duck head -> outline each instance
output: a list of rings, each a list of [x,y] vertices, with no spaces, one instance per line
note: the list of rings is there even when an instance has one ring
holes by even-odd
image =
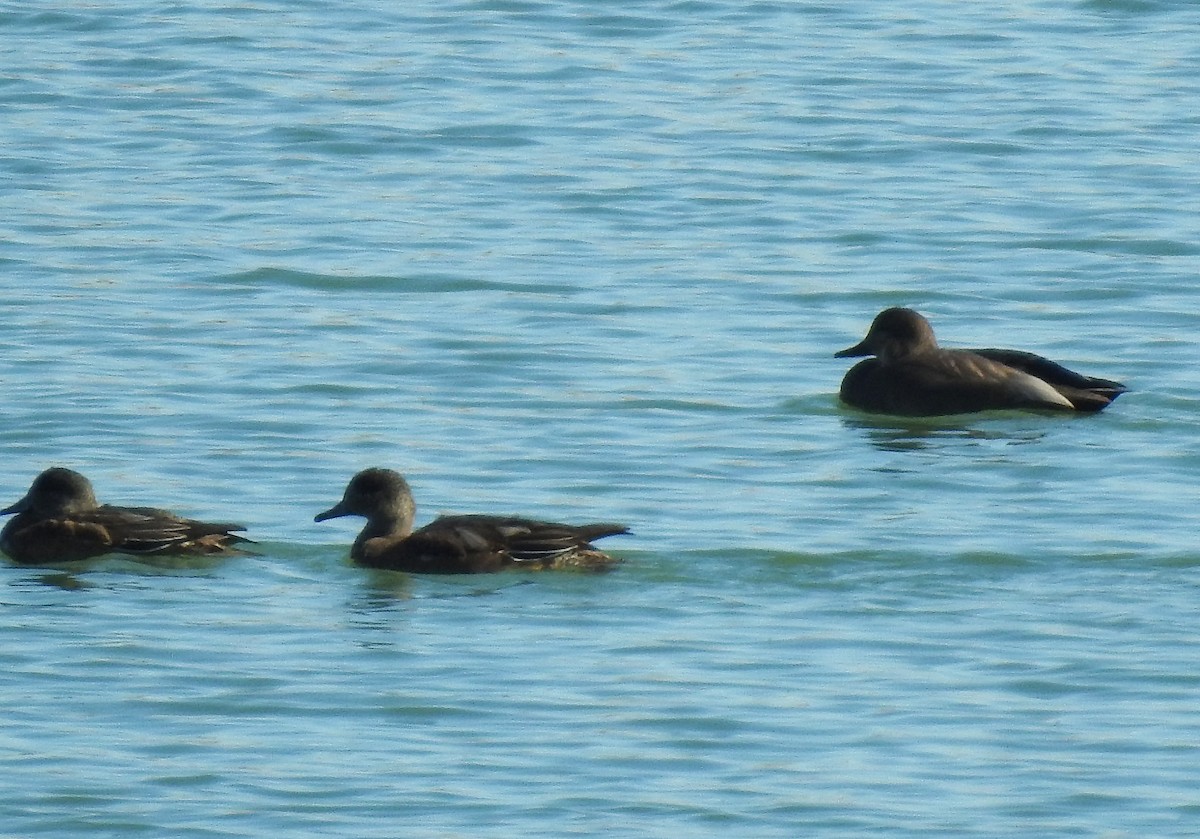
[[[91,483],[85,476],[70,469],[59,467],[51,467],[37,476],[24,497],[12,505],[0,511],[0,515],[29,512],[40,518],[58,518],[82,511],[94,509],[98,506]]]
[[[341,501],[329,509],[317,515],[314,520],[320,522],[333,518],[355,515],[367,518],[369,523],[382,530],[410,532],[415,516],[415,505],[408,482],[397,471],[381,468],[369,468],[356,473],[348,484]]]
[[[835,357],[875,356],[885,361],[898,359],[918,352],[937,349],[937,343],[931,325],[921,314],[909,308],[893,307],[883,311],[875,317],[866,336],[860,343],[835,353]]]

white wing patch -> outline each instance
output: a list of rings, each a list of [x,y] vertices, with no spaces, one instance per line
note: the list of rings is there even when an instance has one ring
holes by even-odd
[[[1067,408],[1074,408],[1073,404],[1050,385],[1044,381],[1026,373],[1014,370],[1014,375],[1009,379],[1009,384],[1014,393],[1032,401],[1052,404]]]

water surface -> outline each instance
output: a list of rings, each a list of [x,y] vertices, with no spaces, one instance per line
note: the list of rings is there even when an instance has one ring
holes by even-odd
[[[1197,816],[1197,431],[1198,191],[1196,9],[1169,1],[985,5],[678,2],[311,3],[190,6],[160,2],[0,11],[9,60],[3,82],[0,358],[4,506],[18,499],[39,470],[59,463],[87,473],[103,500],[246,523],[259,553],[225,561],[99,562],[49,569],[2,565],[0,816],[13,836],[254,836],[1191,836]],[[893,304],[920,308],[948,346],[1019,346],[1132,387],[1107,413],[1085,419],[1009,414],[927,421],[878,420],[838,406],[839,350],[859,340],[876,311]],[[569,521],[622,520],[634,533],[605,543],[626,561],[615,574],[433,578],[363,571],[346,560],[355,522],[312,523],[366,465],[400,468],[414,485],[421,522],[441,512],[519,513]]]

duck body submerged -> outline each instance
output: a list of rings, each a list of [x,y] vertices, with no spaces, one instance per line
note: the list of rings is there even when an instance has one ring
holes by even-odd
[[[514,568],[533,570],[568,569],[605,570],[620,561],[595,548],[590,542],[608,536],[629,533],[624,525],[609,523],[570,525],[517,517],[478,515],[443,516],[414,532],[415,505],[408,484],[398,472],[372,467],[353,476],[340,503],[315,517],[316,522],[348,515],[364,516],[368,521],[351,548],[351,559],[366,567],[417,573],[442,574],[488,573]]]
[[[24,498],[0,512],[4,515],[16,514],[0,532],[0,549],[17,563],[34,564],[76,561],[116,553],[143,556],[237,554],[234,544],[250,541],[233,533],[245,529],[237,524],[209,523],[183,518],[165,510],[147,507],[125,507],[97,504],[90,481],[80,473],[60,466],[43,471],[34,481]]]
[[[834,357],[876,356],[857,363],[844,377],[839,394],[844,403],[867,412],[905,416],[935,416],[1008,409],[1090,413],[1101,411],[1127,389],[1119,382],[1082,375],[1032,352],[1006,349],[944,349],[938,346],[929,322],[913,309],[891,308],[878,314],[862,343],[836,353]]]

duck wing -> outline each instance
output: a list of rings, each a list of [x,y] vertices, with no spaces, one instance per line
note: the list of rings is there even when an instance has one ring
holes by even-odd
[[[1110,401],[1128,390],[1126,386],[1116,381],[1083,375],[1042,356],[1029,352],[1017,350],[992,348],[970,349],[970,352],[1019,370],[1042,380],[1055,387],[1064,387],[1082,390],[1090,390],[1109,397]]]
[[[514,562],[547,562],[572,551],[590,547],[591,540],[629,532],[622,524],[598,523],[578,526],[513,517],[502,517],[481,515],[444,516],[413,534],[407,541],[436,539],[447,546],[454,545],[465,555],[476,553],[499,554]]]
[[[232,532],[245,530],[243,526],[226,523],[209,523],[183,518],[162,509],[143,507],[120,507],[104,505],[82,515],[89,523],[103,528],[111,541],[110,550],[135,555],[183,553],[211,553],[223,551],[231,544],[250,541]]]
[[[922,368],[927,385],[937,388],[944,393],[961,395],[965,404],[977,404],[976,410],[1015,408],[1059,410],[1075,410],[1074,404],[1054,386],[1044,380],[1021,369],[970,351],[956,350],[939,350],[913,358],[915,365]]]
[[[614,523],[597,523],[580,526],[520,519],[507,519],[498,525],[506,542],[507,553],[515,562],[542,562],[552,560],[574,551],[591,549],[591,541],[608,536],[628,533],[628,528]]]

